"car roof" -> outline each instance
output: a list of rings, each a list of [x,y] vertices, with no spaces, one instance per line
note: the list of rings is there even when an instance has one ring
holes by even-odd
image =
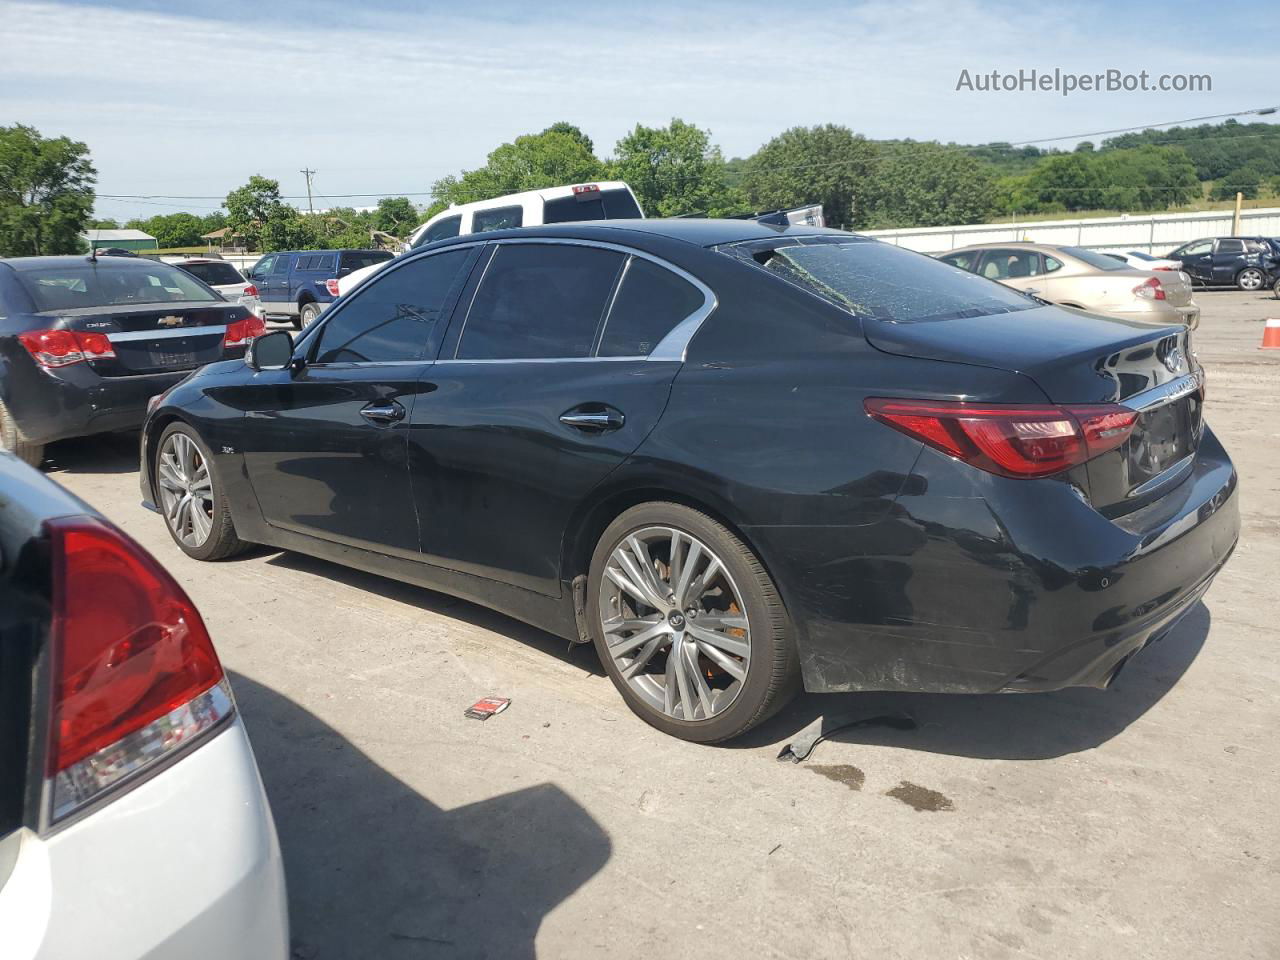
[[[375,248],[343,248],[337,249],[287,250],[265,252],[260,255],[264,257],[272,254],[285,255],[307,255],[337,253],[389,253],[389,251],[380,250]]]
[[[579,221],[468,234],[430,244],[432,248],[455,242],[470,242],[527,237],[574,237],[586,239],[601,239],[602,235],[617,234],[617,242],[625,242],[624,234],[640,234],[682,241],[701,247],[707,247],[736,242],[798,236],[833,235],[851,237],[855,234],[833,229],[794,225],[785,227],[761,224],[754,220],[673,218],[669,219],[612,219]]]
[[[19,272],[24,272],[62,266],[82,265],[94,262],[86,255],[45,256],[9,258],[0,261]],[[98,266],[109,265],[114,268],[123,269],[146,269],[162,262],[148,258],[100,255],[95,259]],[[161,264],[165,266],[173,266],[170,264]]]

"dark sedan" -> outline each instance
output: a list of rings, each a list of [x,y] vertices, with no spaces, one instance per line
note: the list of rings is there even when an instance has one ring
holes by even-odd
[[[400,259],[336,304],[294,344],[282,331],[257,340],[244,362],[212,363],[156,401],[143,432],[143,485],[182,551],[201,560],[228,557],[253,542],[303,552],[464,597],[594,647],[628,705],[647,722],[678,737],[712,743],[738,735],[773,713],[793,690],[1038,691],[1073,685],[1107,686],[1132,654],[1168,632],[1204,593],[1238,539],[1236,471],[1202,416],[1203,378],[1185,327],[1106,319],[1051,305],[916,253],[838,231],[737,221],[648,220],[526,228],[439,242]]]
[[[145,415],[146,402],[204,362],[242,357],[246,346],[265,329],[262,321],[242,306],[229,304],[206,284],[177,268],[143,258],[68,256],[0,259],[0,447],[35,465],[41,461],[44,446],[54,440],[139,427]]]

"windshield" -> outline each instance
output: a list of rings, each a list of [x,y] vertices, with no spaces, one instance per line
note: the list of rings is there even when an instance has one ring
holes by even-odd
[[[1064,254],[1095,268],[1108,271],[1123,270],[1127,268],[1127,264],[1116,261],[1105,255],[1084,248],[1071,246],[1064,246],[1057,249]]]
[[[748,259],[781,278],[823,298],[859,317],[902,322],[937,321],[1034,309],[1038,303],[1020,292],[929,257],[881,242],[844,237],[801,237],[737,244],[719,248],[721,252]]]
[[[1129,251],[1128,255],[1145,261],[1154,261],[1160,259],[1151,255],[1137,251]]]
[[[243,276],[230,263],[222,262],[180,264],[176,266],[194,276],[210,286],[241,284],[245,283]]]
[[[188,274],[167,264],[151,263],[144,267],[131,260],[123,270],[120,261],[101,259],[96,264],[90,261],[22,271],[17,276],[34,301],[37,312],[97,307],[154,303],[221,301],[218,295]]]

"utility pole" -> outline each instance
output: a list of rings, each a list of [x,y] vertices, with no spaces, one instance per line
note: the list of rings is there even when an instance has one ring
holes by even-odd
[[[309,168],[305,168],[299,171],[304,174],[307,183],[308,205],[309,213],[314,214],[312,198],[312,177],[318,172]]]
[[[1241,231],[1241,220],[1243,195],[1241,191],[1236,193],[1232,227],[1232,234],[1238,236]]]

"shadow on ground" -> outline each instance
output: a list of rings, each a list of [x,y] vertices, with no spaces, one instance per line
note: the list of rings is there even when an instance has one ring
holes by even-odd
[[[134,432],[104,434],[58,441],[45,448],[45,459],[42,467],[47,473],[69,472],[88,475],[97,474],[116,474],[139,471],[139,434]]]
[[[612,854],[609,837],[583,808],[553,784],[542,784],[446,811],[371,760],[338,732],[289,699],[241,674],[230,679],[250,735],[275,818],[286,869],[295,957],[344,958],[452,957],[500,960],[535,957],[534,940],[543,918],[600,870]],[[476,784],[496,781],[477,768]]]
[[[774,718],[731,744],[736,747],[782,746],[817,717],[845,714],[861,717],[905,713],[917,721],[917,730],[905,731],[872,725],[836,733],[828,739],[838,742],[884,745],[971,758],[1025,760],[1058,757],[1093,748],[1120,734],[1164,697],[1177,683],[1202,649],[1212,621],[1209,610],[1200,602],[1169,635],[1135,656],[1109,690],[1077,688],[1048,693],[975,695],[876,693],[801,696]]]

